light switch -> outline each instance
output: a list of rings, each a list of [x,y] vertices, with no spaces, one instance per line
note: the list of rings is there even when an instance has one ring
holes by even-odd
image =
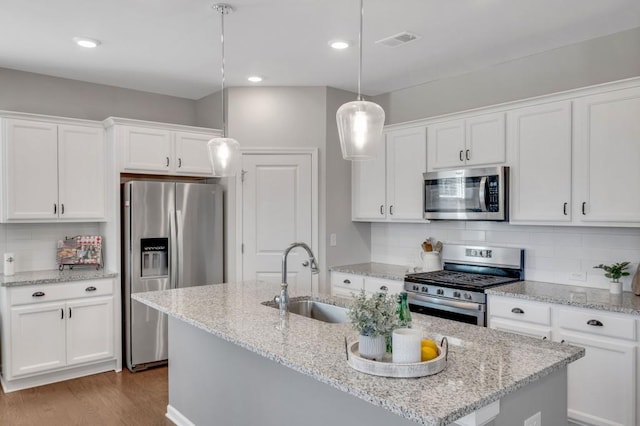
[[[337,244],[337,234],[335,233],[331,233],[330,236],[330,246],[336,246]]]

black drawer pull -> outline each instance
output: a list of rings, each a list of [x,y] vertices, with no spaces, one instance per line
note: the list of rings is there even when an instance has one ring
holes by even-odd
[[[45,293],[41,291],[37,291],[32,294],[32,297],[40,297],[45,296]]]
[[[380,287],[380,290],[383,291],[388,291],[388,287],[384,285]]]
[[[547,340],[547,336],[543,336],[542,340]]]
[[[72,317],[72,310],[73,309],[69,308],[69,319],[73,318]]]
[[[524,311],[520,308],[516,307],[511,310],[512,313],[519,314],[524,314]]]
[[[97,290],[95,286],[90,286],[86,288],[85,291],[88,292],[95,291]]]
[[[345,279],[343,282],[345,284],[351,284],[351,281],[349,279]]]
[[[603,324],[602,322],[598,320],[593,319],[588,321],[587,320],[587,324],[591,326],[599,326],[599,327],[603,326]]]
[[[61,319],[64,319],[64,310],[63,308],[59,309],[61,310]]]

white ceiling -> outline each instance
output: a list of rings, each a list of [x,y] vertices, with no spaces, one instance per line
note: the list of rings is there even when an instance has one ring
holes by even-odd
[[[220,89],[220,17],[211,7],[213,0],[0,0],[0,67],[195,99]],[[502,62],[640,26],[640,0],[365,0],[362,92],[373,95],[487,67]],[[338,52],[328,47],[328,40],[344,38],[356,43],[358,34],[359,0],[228,0],[237,11],[225,18],[227,86],[248,86],[247,77],[253,74],[265,76],[262,85],[329,86],[353,91],[357,89],[357,47]],[[421,39],[396,48],[384,47],[373,42],[406,30],[419,34]],[[100,39],[103,43],[98,49],[88,50],[77,47],[71,42],[74,35]]]

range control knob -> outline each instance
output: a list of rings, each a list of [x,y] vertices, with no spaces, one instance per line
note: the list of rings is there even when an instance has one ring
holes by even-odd
[[[453,293],[453,297],[459,298],[461,297],[461,293],[458,291],[454,291]]]
[[[422,286],[421,291],[425,293],[428,293],[428,287],[424,286]]]
[[[472,295],[468,293],[465,293],[464,296],[465,299],[470,300],[472,299]]]
[[[437,293],[438,295],[442,295],[444,294],[444,290],[442,289],[437,289]]]

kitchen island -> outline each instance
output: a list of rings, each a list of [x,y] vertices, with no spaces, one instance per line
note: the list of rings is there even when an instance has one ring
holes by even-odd
[[[351,369],[346,362],[344,339],[355,341],[357,336],[348,324],[331,324],[293,314],[282,320],[277,309],[261,304],[278,294],[279,285],[259,281],[203,286],[132,295],[136,299],[169,315],[169,396],[168,417],[178,425],[285,425],[360,424],[369,426],[422,424],[432,426],[493,424],[497,426],[523,424],[523,420],[541,411],[542,424],[566,425],[566,366],[584,355],[583,348],[542,341],[433,317],[414,314],[414,327],[424,330],[425,336],[439,341],[443,335],[448,338],[450,349],[447,367],[439,374],[418,379],[398,379],[370,376]],[[343,304],[348,301],[327,297],[319,297],[328,303]],[[300,296],[292,285],[290,293],[292,297]]]

